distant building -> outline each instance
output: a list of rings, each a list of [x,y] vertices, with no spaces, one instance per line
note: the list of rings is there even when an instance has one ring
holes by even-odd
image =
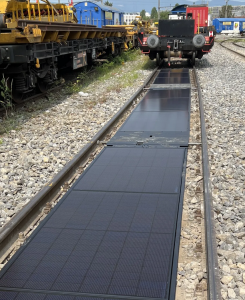
[[[135,19],[135,18],[140,16],[140,13],[125,13],[124,16],[124,22],[128,25],[130,25],[132,21],[136,20]]]
[[[232,12],[234,15],[234,17],[241,17],[245,15],[245,6],[243,5],[239,6],[232,6],[233,8]],[[216,18],[219,18],[219,11],[221,10],[222,6],[215,6],[213,7],[209,7],[209,12],[211,16],[211,18],[212,20]]]
[[[137,18],[135,17],[139,17],[140,15],[140,13],[139,12],[135,12],[133,13],[124,13],[124,22],[128,25],[130,25],[132,21],[133,21]],[[146,17],[150,17],[150,15],[147,11],[145,14]]]

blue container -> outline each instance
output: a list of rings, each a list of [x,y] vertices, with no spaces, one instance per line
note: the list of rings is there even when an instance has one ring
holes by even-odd
[[[235,33],[237,33],[245,31],[245,18],[217,18],[213,20],[213,25],[215,28],[217,33],[221,33],[223,31],[229,31]]]
[[[123,16],[123,12],[118,9],[114,7],[104,5],[98,2],[88,1],[84,1],[78,3],[73,6],[76,10],[76,16],[78,20],[78,23],[81,24],[94,25],[100,28],[103,26],[108,25],[123,25],[124,20]]]

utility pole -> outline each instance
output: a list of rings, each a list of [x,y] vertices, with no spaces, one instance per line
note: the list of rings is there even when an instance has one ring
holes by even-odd
[[[230,0],[226,0],[226,4],[225,13],[225,18],[227,18],[227,9],[228,1]]]
[[[158,21],[160,18],[160,0],[158,0]]]

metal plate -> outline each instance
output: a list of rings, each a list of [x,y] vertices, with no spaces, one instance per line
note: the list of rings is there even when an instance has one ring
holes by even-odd
[[[189,134],[188,132],[132,132],[119,131],[115,135],[108,143],[109,146],[114,146],[114,147],[122,145],[126,146],[126,145],[130,146],[135,145],[144,145],[144,147],[160,147],[158,146],[173,148],[186,147],[188,146]]]
[[[184,154],[184,149],[171,149],[127,148],[113,148],[107,147],[93,163],[93,167],[91,168],[83,175],[74,188],[76,190],[114,191],[156,193],[179,193],[180,181],[182,170]]]
[[[190,97],[190,89],[165,89],[163,90],[149,90],[147,94],[148,99],[154,99],[159,98],[157,99],[168,98],[183,98]]]
[[[177,84],[170,84],[164,83],[166,84],[151,84],[150,88],[148,89],[155,90],[165,90],[176,89],[174,90],[183,89],[189,89],[189,91],[191,87],[190,83],[184,84],[185,83]]]
[[[181,68],[177,69],[178,68],[174,69],[164,69],[160,70],[159,74],[171,74],[171,76],[174,76],[180,74],[185,74],[189,76],[189,69],[185,68]]]

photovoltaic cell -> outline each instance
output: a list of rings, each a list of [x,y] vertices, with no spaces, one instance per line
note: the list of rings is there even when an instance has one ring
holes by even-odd
[[[90,168],[78,181],[73,190],[89,190],[100,191],[104,190],[111,191],[139,192],[150,193],[179,193],[180,184],[184,155],[184,149],[130,148],[111,148],[107,147],[93,164],[93,168]]]
[[[146,111],[151,112],[155,112],[168,111],[173,110],[178,111],[180,110],[188,112],[189,111],[189,107],[190,101],[189,97],[181,98],[161,98],[149,99],[148,92],[134,111],[141,112]]]
[[[190,89],[165,89],[161,90],[157,89],[159,90],[149,90],[147,93],[147,99],[153,99],[153,100],[157,98],[157,99],[168,98],[183,98],[190,97]]]
[[[189,77],[184,77],[180,76],[178,77],[158,77],[154,80],[153,84],[186,84],[190,83],[190,81]]]
[[[39,290],[44,290],[89,293],[128,295],[136,296],[143,294],[147,297],[159,296],[164,293],[170,272],[171,251],[174,242],[173,233],[175,229],[175,220],[178,208],[179,195],[128,193],[110,192],[73,191],[60,205],[53,215],[39,231],[33,239],[37,244],[46,237],[50,242],[50,246],[43,255],[36,257],[36,263],[33,269],[22,270],[22,265],[17,259],[0,280],[1,286],[10,286],[14,280],[13,286]],[[72,228],[72,220],[77,219],[77,213],[87,214],[87,222],[82,229]],[[35,249],[32,243],[28,243],[20,255],[26,261]],[[89,229],[93,219],[103,223],[105,219],[106,228],[94,230]],[[63,223],[56,223],[69,205],[69,213],[70,219]],[[55,258],[49,254],[51,249],[57,250]],[[72,249],[67,250],[66,245],[73,240]],[[20,271],[12,276],[11,269]],[[93,213],[89,214],[89,207],[93,207]],[[93,253],[88,257],[82,253]],[[103,207],[110,207],[106,213]],[[158,279],[157,283],[153,280],[154,276]],[[42,300],[43,295],[38,294]],[[22,292],[17,297],[22,297]],[[117,223],[117,219],[122,220]]]
[[[132,114],[130,116],[120,129],[120,131],[149,131],[153,132],[162,131],[174,132],[179,131],[187,131],[189,126],[188,119],[188,111],[172,110],[174,111],[146,112],[140,112],[136,111]]]

